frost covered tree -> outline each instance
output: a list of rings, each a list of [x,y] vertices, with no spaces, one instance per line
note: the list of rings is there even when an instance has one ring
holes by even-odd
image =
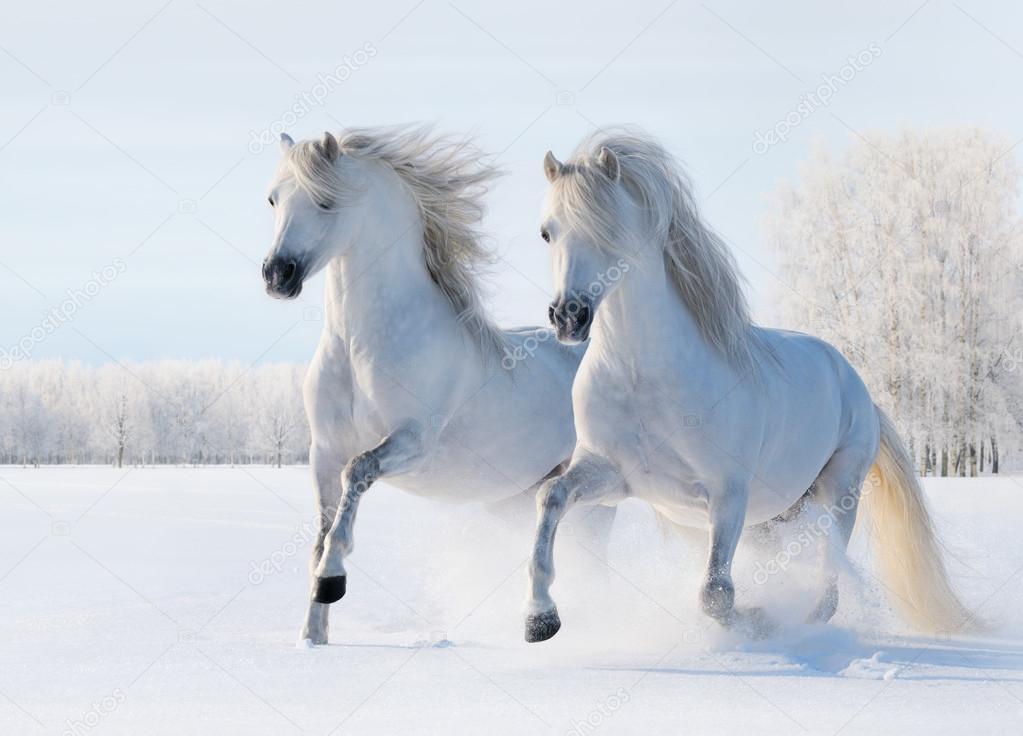
[[[238,364],[224,366],[222,373],[223,386],[221,395],[211,409],[219,440],[219,447],[231,465],[246,461],[252,430],[251,409],[259,399],[258,394],[247,378],[247,371]]]
[[[119,365],[108,365],[98,371],[94,395],[95,405],[92,415],[97,425],[96,438],[99,446],[109,451],[113,458],[112,463],[118,468],[123,467],[126,452],[130,451],[137,442],[143,420],[143,410],[145,399],[144,389],[133,376]]]
[[[1003,453],[1021,449],[1023,385],[1019,355],[1023,308],[1023,243],[1017,199],[1020,169],[1011,151],[1011,142],[976,128],[870,135],[836,156],[821,147],[801,169],[798,183],[784,185],[776,195],[767,224],[770,238],[778,253],[785,287],[777,293],[781,323],[819,335],[839,347],[856,365],[878,401],[910,435],[921,473],[976,475],[983,468],[997,472]]]
[[[66,462],[77,463],[84,460],[93,450],[94,435],[92,425],[92,394],[89,381],[90,369],[76,362],[65,365],[57,361],[48,361],[45,369],[49,376],[45,393],[49,397],[48,404],[51,408],[53,436],[52,452],[55,456],[50,462],[66,458]]]
[[[37,466],[45,460],[50,424],[45,405],[36,388],[27,382],[18,386],[13,395],[13,425],[16,444],[20,451],[20,460],[22,465],[31,464]]]
[[[256,424],[258,435],[262,440],[266,449],[271,453],[271,461],[280,467],[285,454],[289,454],[305,421],[301,402],[294,402],[294,387],[298,382],[295,367],[287,365],[268,366],[259,376],[256,391],[259,398]]]
[[[24,365],[15,365],[0,375],[0,410],[3,416],[2,422],[3,456],[5,462],[26,465],[38,465],[47,461],[54,439],[53,423],[44,395],[48,385],[49,364],[43,362],[36,371]]]

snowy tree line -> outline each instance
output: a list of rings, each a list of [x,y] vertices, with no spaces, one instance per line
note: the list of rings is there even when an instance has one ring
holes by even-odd
[[[1007,459],[1018,467],[1023,435],[1023,244],[1018,206],[1019,165],[1012,154],[1013,143],[975,128],[868,135],[837,156],[821,148],[801,170],[798,183],[783,186],[777,195],[767,227],[780,258],[779,318],[784,325],[816,334],[838,346],[854,363],[877,400],[909,437],[921,474],[966,475],[1004,470]]]
[[[280,364],[252,367],[216,361],[166,361],[132,364],[108,364],[97,367],[57,361],[24,361],[0,372],[0,463],[19,464],[105,463],[114,465],[264,463],[279,465],[308,461],[309,432],[302,404],[303,366]]]

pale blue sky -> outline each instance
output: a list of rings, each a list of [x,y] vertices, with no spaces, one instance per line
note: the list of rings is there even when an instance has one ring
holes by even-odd
[[[542,321],[550,287],[546,248],[537,235],[538,209],[545,185],[540,162],[547,147],[564,157],[593,124],[636,123],[659,137],[687,164],[708,218],[735,248],[760,318],[769,322],[776,261],[761,228],[769,191],[796,172],[815,138],[842,147],[857,133],[884,127],[977,124],[1003,132],[1011,142],[1023,138],[1023,13],[1016,3],[936,0],[846,3],[674,2],[443,2],[303,3],[166,0],[114,3],[4,3],[0,49],[0,348],[9,348],[42,321],[45,312],[118,258],[125,268],[66,324],[33,347],[33,357],[60,356],[94,362],[117,359],[222,357],[243,360],[308,360],[320,325],[306,318],[322,302],[322,275],[310,282],[298,302],[273,302],[263,292],[258,265],[269,245],[271,221],[264,192],[278,156],[275,147],[253,155],[249,132],[266,128],[351,53],[371,43],[376,55],[288,131],[298,139],[345,126],[429,121],[454,134],[474,131],[482,148],[496,152],[509,174],[491,195],[487,228],[502,256],[492,282],[494,313],[506,325]],[[807,93],[873,43],[881,53],[767,153],[753,151],[755,136],[783,119]]]

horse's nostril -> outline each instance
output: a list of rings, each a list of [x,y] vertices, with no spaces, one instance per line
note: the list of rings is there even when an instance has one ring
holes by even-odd
[[[296,261],[288,261],[285,265],[283,274],[283,278],[285,282],[289,281],[294,275],[297,267]]]
[[[590,311],[588,307],[584,305],[579,308],[577,316],[577,322],[581,325],[586,325],[589,321]]]
[[[548,312],[548,320],[552,326],[556,326],[556,316],[555,309],[554,305],[549,305]]]

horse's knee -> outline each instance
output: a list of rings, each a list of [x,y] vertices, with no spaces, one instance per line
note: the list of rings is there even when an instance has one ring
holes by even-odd
[[[567,485],[562,478],[555,478],[544,483],[537,494],[536,501],[538,515],[541,519],[552,517],[559,519],[564,513],[567,505],[568,489]]]
[[[380,464],[376,454],[371,451],[360,454],[352,459],[345,467],[342,474],[342,482],[344,493],[348,495],[360,496],[380,475]]]

